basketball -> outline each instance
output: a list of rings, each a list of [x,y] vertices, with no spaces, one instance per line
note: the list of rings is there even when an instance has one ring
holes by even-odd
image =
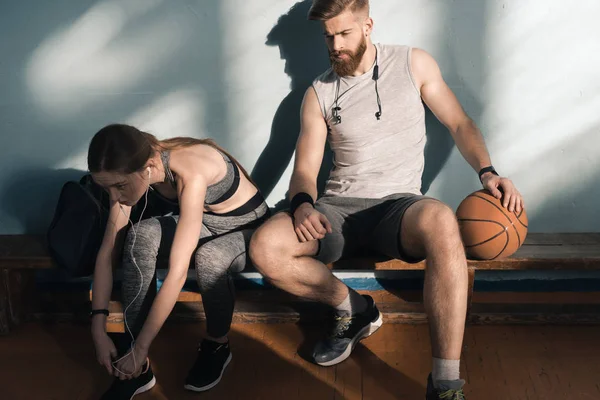
[[[506,258],[516,252],[524,242],[528,228],[528,220],[525,210],[521,209],[520,213],[512,212],[502,206],[501,199],[494,198],[488,190],[479,190],[468,195],[460,204],[456,212],[462,238],[467,255],[470,259],[489,260]]]

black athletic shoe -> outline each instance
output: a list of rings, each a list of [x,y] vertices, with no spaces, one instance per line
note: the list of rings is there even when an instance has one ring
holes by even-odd
[[[112,385],[104,394],[100,400],[131,400],[138,394],[148,391],[157,383],[149,363],[147,361],[145,372],[141,373],[138,377],[126,380],[115,379]]]
[[[451,381],[439,381],[437,389],[434,387],[431,374],[428,377],[426,397],[426,400],[466,400],[462,388],[466,382],[462,379]]]
[[[374,333],[382,324],[382,317],[371,296],[363,295],[367,303],[367,307],[364,312],[348,317],[335,316],[335,322],[332,330],[327,338],[317,343],[313,352],[313,358],[315,363],[322,366],[331,366],[340,363],[349,357],[353,349],[358,342]]]
[[[197,359],[194,365],[191,369],[186,380],[184,387],[189,390],[196,391],[205,391],[211,389],[219,383],[225,369],[231,360],[232,356],[230,351],[229,342],[223,344],[207,340],[203,340],[200,345],[198,351]]]

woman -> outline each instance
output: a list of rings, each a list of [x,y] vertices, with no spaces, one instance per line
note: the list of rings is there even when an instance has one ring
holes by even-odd
[[[227,335],[232,319],[234,297],[231,273],[241,271],[247,262],[247,247],[252,233],[269,215],[269,209],[262,196],[245,171],[234,158],[210,140],[178,137],[162,141],[129,125],[116,124],[103,127],[91,140],[88,155],[88,167],[94,181],[108,191],[110,199],[109,221],[97,259],[94,274],[92,308],[92,333],[99,363],[117,378],[103,398],[128,399],[153,387],[155,380],[147,357],[149,347],[171,311],[186,280],[190,262],[194,265],[207,319],[207,336],[200,344],[196,362],[186,378],[185,388],[196,391],[208,390],[218,383],[231,357]],[[119,352],[106,332],[106,315],[112,287],[112,268],[115,255],[122,256],[123,278],[122,290],[127,341],[117,344]],[[145,210],[148,198],[148,189],[179,211],[165,216],[141,219],[127,231],[132,207],[141,200]],[[155,273],[157,260],[168,259],[168,273],[157,295]]]

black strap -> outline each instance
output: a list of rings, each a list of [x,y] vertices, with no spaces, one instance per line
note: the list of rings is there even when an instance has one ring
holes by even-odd
[[[498,177],[499,175],[496,171],[493,166],[489,166],[481,169],[478,174],[480,182],[481,180],[482,182],[482,175],[488,172],[490,172]]]
[[[295,212],[300,205],[307,202],[311,204],[314,208],[314,201],[313,199],[308,193],[304,192],[299,192],[293,197],[290,203],[290,210],[292,217],[295,213]]]
[[[100,314],[104,314],[105,316],[109,316],[109,310],[107,309],[95,309],[90,311],[90,317],[92,317],[95,315]]]

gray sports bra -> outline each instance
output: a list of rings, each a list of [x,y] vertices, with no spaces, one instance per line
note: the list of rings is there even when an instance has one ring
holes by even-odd
[[[227,171],[225,177],[216,183],[208,186],[205,197],[205,205],[211,205],[221,203],[230,198],[231,198],[238,188],[240,180],[239,169],[235,162],[228,157],[227,155],[216,149],[222,156],[227,165]],[[169,166],[170,155],[170,151],[162,151],[160,154],[165,171],[166,178],[176,190],[176,183],[175,178]]]

